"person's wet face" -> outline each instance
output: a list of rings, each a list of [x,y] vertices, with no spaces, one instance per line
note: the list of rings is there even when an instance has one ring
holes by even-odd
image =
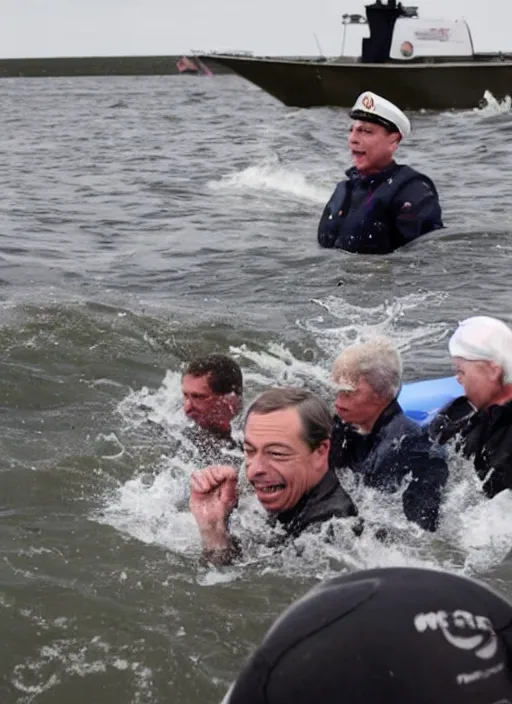
[[[344,387],[337,391],[335,402],[336,412],[342,421],[351,424],[369,433],[376,420],[382,412],[385,407],[390,403],[390,399],[384,398],[375,392],[368,382],[361,376],[358,380],[350,385],[341,385]]]
[[[182,379],[182,386],[183,406],[185,414],[200,427],[221,432],[228,432],[233,417],[240,411],[240,399],[235,393],[222,394],[212,391],[209,381],[209,375],[195,376],[186,373]]]
[[[501,368],[493,362],[487,361],[469,361],[459,357],[454,357],[455,370],[457,381],[463,386],[465,395],[474,406],[478,409],[484,409],[491,405],[500,394],[502,389],[502,385],[501,381],[503,373]]]
[[[311,490],[322,478],[327,470],[327,465],[330,442],[327,438],[314,450],[305,441],[303,425],[298,411],[295,406],[263,414],[252,412],[247,419],[244,434],[244,449],[247,478],[254,488],[257,498],[265,509],[270,512],[282,512],[295,506],[303,495]]]
[[[353,164],[362,175],[369,175],[380,171],[388,166],[392,162],[394,153],[400,141],[400,134],[396,132],[389,132],[384,126],[366,121],[356,120],[351,124],[348,142]]]

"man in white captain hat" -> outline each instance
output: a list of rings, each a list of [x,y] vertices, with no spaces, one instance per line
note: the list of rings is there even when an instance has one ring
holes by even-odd
[[[353,121],[349,136],[349,147],[354,165],[346,173],[347,179],[339,183],[324,210],[318,227],[318,242],[322,247],[343,249],[352,252],[372,254],[385,254],[393,251],[427,233],[443,227],[437,190],[431,179],[408,166],[397,164],[394,160],[394,153],[403,139],[407,138],[411,130],[409,119],[397,106],[377,94],[368,91],[360,95],[349,114]]]

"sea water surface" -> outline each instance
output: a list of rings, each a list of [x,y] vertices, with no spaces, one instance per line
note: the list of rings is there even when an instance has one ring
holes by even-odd
[[[473,313],[492,314],[512,323],[511,266],[512,115],[509,101],[464,113],[412,114],[413,134],[400,149],[399,158],[432,176],[441,194],[447,229],[391,256],[368,257],[318,249],[315,229],[324,204],[348,164],[346,110],[290,110],[237,76],[206,78],[3,79],[0,143],[0,450],[1,525],[0,538],[0,699],[4,703],[215,704],[278,613],[320,579],[344,571],[379,565],[431,565],[479,577],[512,596],[511,521],[512,499],[507,492],[486,503],[469,469],[454,459],[440,531],[432,537],[403,522],[399,497],[384,498],[368,490],[356,496],[363,512],[395,527],[402,538],[388,546],[337,525],[333,545],[303,538],[300,556],[292,549],[277,557],[256,546],[233,568],[214,569],[201,564],[198,534],[187,510],[188,478],[198,461],[192,446],[175,450],[187,424],[180,407],[180,371],[191,356],[212,351],[234,354],[244,369],[247,402],[270,384],[300,384],[327,394],[329,364],[346,343],[377,332],[391,336],[403,352],[406,380],[451,374],[446,342],[457,321]],[[234,522],[239,532],[265,531],[262,513],[248,491]]]

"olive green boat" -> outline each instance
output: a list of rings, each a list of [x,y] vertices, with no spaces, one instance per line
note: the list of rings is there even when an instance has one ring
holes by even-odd
[[[366,7],[366,19],[359,15],[344,15],[342,24],[368,24],[370,36],[363,39],[361,57],[326,59],[322,57],[292,60],[273,57],[258,57],[215,54],[202,56],[203,60],[213,59],[264,90],[288,106],[303,107],[333,106],[350,107],[358,95],[366,90],[374,90],[404,109],[421,110],[471,109],[483,105],[485,92],[490,92],[499,101],[512,94],[512,55],[500,53],[478,54],[474,52],[470,30],[465,20],[423,20],[418,17],[417,7],[404,7],[395,0],[388,0],[387,5],[379,1]]]

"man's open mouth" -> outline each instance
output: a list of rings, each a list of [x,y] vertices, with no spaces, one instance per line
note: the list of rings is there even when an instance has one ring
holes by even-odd
[[[285,488],[286,484],[274,484],[270,485],[255,485],[254,487],[256,491],[261,493],[268,494],[272,494],[277,492]]]

